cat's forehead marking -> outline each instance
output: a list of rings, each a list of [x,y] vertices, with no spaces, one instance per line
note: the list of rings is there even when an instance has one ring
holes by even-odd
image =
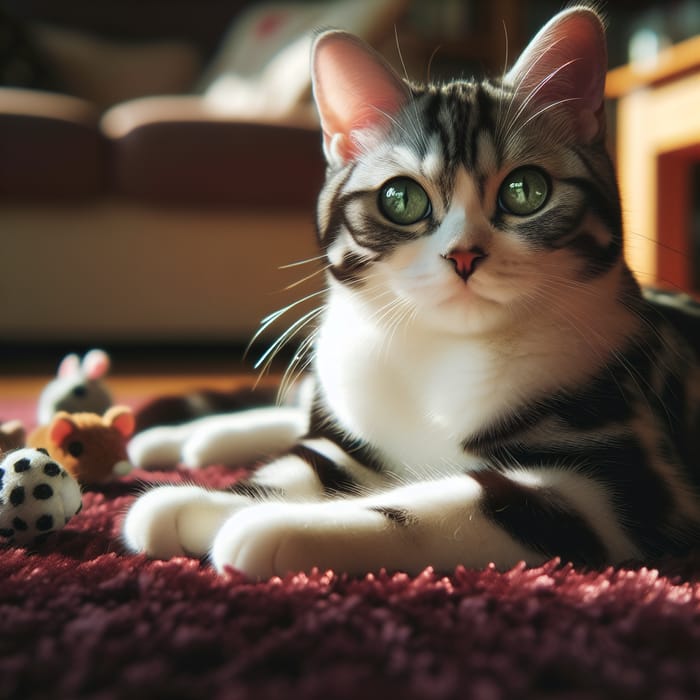
[[[425,177],[431,180],[438,181],[443,174],[445,167],[444,157],[438,136],[433,134],[430,139],[428,145],[422,164],[422,171]]]
[[[491,173],[498,170],[498,154],[494,143],[492,134],[488,130],[482,129],[478,135],[476,140],[477,152],[477,167],[481,173]]]
[[[356,167],[344,190],[349,191],[362,188],[371,189],[377,188],[391,178],[403,175],[408,176],[417,175],[423,171],[423,164],[418,153],[408,145],[400,144],[388,144],[383,147],[365,155],[362,160],[361,167]]]
[[[396,165],[399,167],[403,165],[410,171],[416,172],[420,171],[421,161],[419,154],[412,147],[401,144],[396,144],[392,150]]]
[[[485,247],[489,236],[489,227],[481,205],[479,188],[472,175],[467,172],[465,168],[459,168],[456,173],[449,207],[440,225],[438,235],[443,254],[456,247],[470,248],[475,245]]]
[[[467,172],[465,168],[459,168],[456,173],[454,183],[454,188],[452,196],[452,208],[456,206],[469,211],[476,208],[480,208],[479,194],[473,176]]]

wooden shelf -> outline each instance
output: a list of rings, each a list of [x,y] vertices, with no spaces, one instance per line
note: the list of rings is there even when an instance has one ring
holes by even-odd
[[[663,51],[653,66],[629,65],[610,71],[606,85],[606,95],[617,100],[617,162],[625,228],[627,261],[642,283],[660,285],[693,292],[693,263],[691,177],[693,166],[700,161],[700,37],[695,37]]]
[[[700,62],[700,35],[677,44],[660,52],[654,61],[650,63],[628,64],[615,69],[609,72],[606,81],[606,97],[614,99],[619,98],[633,91],[643,87],[659,86],[663,83],[678,79],[697,70]]]

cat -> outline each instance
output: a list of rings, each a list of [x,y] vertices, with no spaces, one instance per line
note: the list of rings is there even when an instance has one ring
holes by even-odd
[[[184,554],[208,558],[219,572],[231,566],[257,579],[316,567],[359,575],[384,568],[415,574],[429,566],[446,573],[457,567],[536,565],[553,557],[594,567],[682,552],[696,544],[700,524],[698,306],[667,293],[646,299],[623,257],[621,210],[614,171],[605,147],[604,88],[607,60],[604,26],[598,12],[581,4],[562,11],[542,28],[502,79],[418,85],[402,80],[380,55],[353,36],[332,29],[316,36],[312,51],[313,92],[322,127],[327,176],[317,204],[318,241],[328,267],[325,304],[313,341],[313,390],[304,420],[299,409],[261,409],[262,437],[275,438],[274,410],[295,410],[276,446],[284,452],[228,491],[212,492],[196,486],[159,486],[139,497],[124,518],[123,536],[128,549],[161,559]],[[256,426],[255,414],[245,414],[243,425]]]

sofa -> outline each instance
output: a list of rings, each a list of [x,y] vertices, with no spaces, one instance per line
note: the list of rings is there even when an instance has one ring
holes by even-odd
[[[0,341],[16,344],[75,344],[246,343],[263,316],[311,291],[287,285],[315,271],[314,265],[287,266],[315,256],[314,204],[324,173],[318,125],[310,98],[308,50],[314,26],[333,24],[373,36],[391,26],[404,3],[396,0],[273,4],[172,0],[91,2],[87,0],[4,0],[0,5],[0,278]]]

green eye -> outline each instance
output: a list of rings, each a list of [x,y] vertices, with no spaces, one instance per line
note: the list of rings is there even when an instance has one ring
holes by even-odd
[[[531,167],[521,167],[510,173],[504,180],[500,187],[498,203],[502,209],[514,215],[523,216],[532,214],[539,210],[546,202],[549,194],[549,181],[541,170]]]
[[[412,179],[404,177],[400,177],[392,180],[383,185],[379,193],[378,203],[381,213],[392,222],[399,225],[410,225],[428,216],[431,210],[430,200],[422,187]]]

